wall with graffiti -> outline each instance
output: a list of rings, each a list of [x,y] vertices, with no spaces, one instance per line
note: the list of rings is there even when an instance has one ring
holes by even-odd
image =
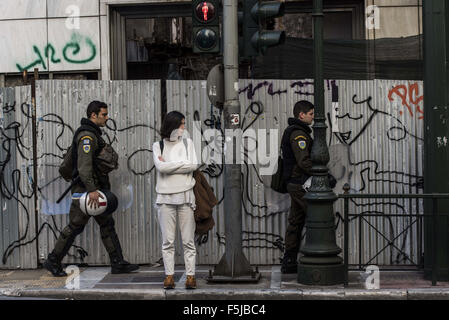
[[[67,1],[21,1],[21,5],[17,5],[17,1],[5,0],[0,2],[0,26],[2,47],[0,51],[0,73],[16,73],[25,70],[32,71],[35,67],[44,72],[55,71],[96,70],[101,69],[100,56],[100,37],[101,31],[99,1],[77,1],[75,5]]]
[[[34,199],[35,195],[33,189],[33,148],[31,94],[31,86],[13,88],[0,88],[0,214],[0,243],[1,257],[0,268],[33,268],[37,267],[36,232]]]
[[[36,250],[42,259],[53,247],[57,236],[68,221],[69,196],[57,205],[56,200],[68,184],[58,176],[57,168],[88,103],[94,99],[105,100],[110,106],[110,120],[105,130],[107,139],[120,154],[120,168],[111,175],[113,190],[119,197],[120,205],[114,216],[125,254],[132,262],[155,263],[161,259],[159,230],[154,205],[154,169],[151,146],[159,137],[161,106],[161,89],[159,80],[137,81],[52,81],[37,81],[36,92],[37,113],[38,225],[34,225],[33,195],[31,186],[32,166],[29,111],[31,102],[29,86],[26,92],[0,95],[1,119],[1,203],[3,211],[0,227],[3,235],[1,245],[3,261],[0,268],[15,266],[23,268],[35,267]],[[325,82],[326,112],[330,157],[329,168],[338,181],[335,192],[342,193],[343,184],[349,183],[351,193],[421,193],[423,185],[422,166],[423,158],[423,82],[409,81],[351,81],[329,80]],[[252,264],[277,264],[282,254],[290,200],[288,195],[276,193],[270,187],[271,176],[263,174],[263,165],[243,159],[242,168],[242,219],[244,252]],[[313,102],[313,80],[240,80],[241,124],[243,130],[276,129],[280,132],[268,131],[270,136],[280,140],[295,101],[305,99]],[[395,218],[378,216],[369,218],[361,227],[355,219],[350,222],[350,262],[355,263],[361,253],[365,262],[375,257],[371,263],[393,265],[415,262],[420,258],[419,245],[421,241],[418,226],[408,217]],[[223,158],[218,146],[223,142],[205,134],[208,129],[223,130],[222,111],[212,106],[208,100],[205,81],[167,81],[167,111],[179,110],[185,114],[189,132],[196,126],[203,134],[203,149],[214,150],[214,159]],[[198,264],[216,264],[223,254],[226,241],[224,219],[224,166],[218,161],[212,161],[200,168],[213,187],[219,202],[213,213],[216,224],[207,237],[198,239]],[[99,237],[99,228],[92,220],[76,242],[65,261],[73,263],[108,264],[108,259]],[[356,214],[374,213],[411,214],[423,211],[420,201],[378,199],[374,201],[357,200],[350,203],[350,211]],[[343,203],[339,199],[335,204],[338,245],[343,245]],[[177,244],[177,262],[183,262],[180,240]]]
[[[44,256],[53,248],[57,235],[68,222],[68,214],[71,200],[70,193],[57,205],[56,201],[69,184],[59,177],[58,168],[62,155],[70,144],[73,134],[85,113],[88,103],[93,100],[105,101],[110,107],[108,124],[104,131],[106,142],[111,144],[120,156],[119,169],[114,171],[110,176],[113,191],[119,199],[120,205],[114,216],[124,252],[129,259],[141,263],[159,260],[159,230],[153,208],[154,199],[154,172],[151,149],[157,135],[156,128],[160,127],[160,80],[144,81],[38,81],[36,90],[38,126],[39,130],[38,143],[38,173],[39,185],[40,223],[46,223],[53,227],[54,231],[49,230],[41,233],[39,240],[40,254]],[[72,262],[79,261],[104,264],[110,263],[100,239],[98,225],[92,220],[77,241],[67,260]]]
[[[422,168],[423,154],[423,91],[422,82],[410,81],[360,81],[326,80],[325,85],[325,106],[328,129],[327,139],[330,153],[329,169],[337,179],[336,194],[343,193],[343,185],[348,182],[351,193],[421,193],[423,186]],[[261,165],[247,160],[242,163],[242,180],[243,244],[245,253],[252,263],[278,263],[284,246],[284,238],[290,201],[289,196],[275,192],[270,187],[271,177],[261,173]],[[380,217],[366,218],[366,222],[361,225],[351,218],[349,259],[355,264],[360,252],[362,261],[380,264],[416,264],[420,258],[420,227],[410,218]],[[302,100],[313,101],[313,80],[241,80],[239,85],[242,130],[279,129],[277,137],[279,143],[288,118],[292,116],[292,109],[295,102]],[[192,128],[194,121],[200,121],[202,133],[211,128],[222,130],[222,113],[208,103],[205,83],[200,81],[168,81],[168,110],[180,110],[186,114],[188,127]],[[422,212],[421,203],[410,201],[385,201],[380,199],[376,201],[352,201],[350,205],[351,213],[370,214],[380,213],[407,214]],[[225,242],[223,221],[225,213],[222,206],[217,211],[218,224],[213,234],[214,240],[199,249],[203,257],[213,252],[220,252]],[[223,202],[223,166],[210,164],[204,169],[216,191],[218,198]],[[343,246],[343,204],[340,199],[335,205],[338,245]],[[207,137],[202,137],[208,142],[203,142],[203,148],[214,148],[219,153],[219,144]]]

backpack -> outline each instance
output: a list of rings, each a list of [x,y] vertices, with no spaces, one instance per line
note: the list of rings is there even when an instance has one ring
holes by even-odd
[[[299,128],[298,125],[293,124],[288,126],[285,130],[282,137],[281,142],[280,154],[278,158],[277,165],[277,171],[272,175],[272,179],[270,187],[275,191],[281,193],[288,193],[287,188],[288,181],[290,180],[296,161],[292,150],[290,144],[286,143],[293,131]],[[302,179],[301,184],[305,183],[309,176],[305,175]],[[283,148],[284,144],[287,148],[285,151]]]
[[[281,155],[278,157],[277,164],[277,171],[272,176],[271,184],[270,187],[275,191],[281,193],[288,193],[286,185],[288,185],[287,184],[284,178],[284,170],[283,159]]]
[[[67,152],[63,154],[63,160],[59,167],[59,173],[64,180],[68,181],[68,182],[72,180],[73,172],[73,157],[72,153],[73,147],[73,142],[72,145],[68,148]]]
[[[119,157],[111,145],[106,143],[99,153],[96,158],[96,168],[103,174],[107,174],[112,171],[118,168],[118,159]]]

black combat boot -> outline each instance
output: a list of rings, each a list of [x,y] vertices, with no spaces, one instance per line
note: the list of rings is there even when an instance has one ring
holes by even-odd
[[[114,274],[131,273],[129,272],[135,271],[139,269],[139,265],[132,264],[123,259],[123,257],[120,251],[117,255],[117,253],[110,254],[111,264],[111,273]]]
[[[298,266],[297,259],[297,253],[295,252],[290,251],[286,251],[283,258],[282,259],[281,272],[282,274],[286,274],[297,273]]]
[[[111,262],[111,273],[114,274],[131,273],[129,272],[135,271],[139,269],[139,265],[132,264],[124,260],[120,243],[116,233],[114,231],[111,235],[111,239],[113,243],[115,248],[114,252],[109,254]]]
[[[49,254],[47,259],[43,265],[47,270],[51,272],[53,276],[58,277],[63,277],[68,275],[64,271],[61,262],[68,252],[72,245],[77,235],[83,232],[84,226],[79,227],[75,227],[69,224],[62,232],[56,243],[54,250]]]
[[[129,272],[135,271],[139,269],[139,265],[131,264],[125,260],[121,259],[115,259],[111,261],[111,273],[114,274],[131,273]]]
[[[43,263],[43,265],[47,270],[51,272],[53,276],[58,277],[63,277],[67,276],[66,272],[64,271],[62,267],[61,260],[57,258],[56,254],[50,253],[48,256],[47,260]]]

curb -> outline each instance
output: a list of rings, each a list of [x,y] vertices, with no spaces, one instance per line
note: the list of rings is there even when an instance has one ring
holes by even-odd
[[[449,300],[449,289],[432,289],[422,288],[420,289],[409,289],[408,291],[408,295],[407,299],[410,300]]]
[[[349,289],[345,290],[341,289],[331,290],[276,290],[270,289],[260,290],[217,289],[207,290],[197,289],[192,291],[180,289],[171,290],[157,289],[146,290],[138,289],[84,289],[78,290],[56,289],[28,289],[11,292],[0,290],[0,295],[11,297],[45,298],[58,299],[89,300],[426,300],[430,299],[449,300],[449,289],[433,289],[387,289],[371,290]]]

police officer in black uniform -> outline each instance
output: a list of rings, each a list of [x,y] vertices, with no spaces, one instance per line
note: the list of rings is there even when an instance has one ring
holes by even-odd
[[[72,202],[69,215],[70,223],[63,230],[55,245],[54,250],[48,255],[48,259],[44,263],[44,267],[48,270],[55,276],[67,276],[62,267],[61,262],[71,247],[77,235],[81,233],[89,220],[90,216],[82,212],[79,205],[79,198],[82,193],[88,192],[90,199],[88,205],[95,207],[99,205],[99,199],[101,196],[98,191],[100,189],[109,196],[115,197],[110,191],[110,184],[108,175],[100,170],[97,164],[100,153],[105,148],[105,143],[101,136],[102,132],[100,128],[105,126],[108,119],[108,114],[107,105],[103,102],[93,101],[88,105],[87,112],[87,118],[81,119],[81,126],[75,133],[73,146],[75,149],[73,163],[77,163],[76,170],[74,175],[78,175],[80,182],[76,183],[71,189],[72,195]],[[137,270],[139,267],[124,260],[119,239],[116,233],[114,225],[115,225],[111,210],[107,209],[105,213],[94,216],[95,220],[99,224],[102,241],[110,257],[111,265],[111,273],[127,273]],[[108,198],[108,202],[114,202]]]
[[[303,198],[305,192],[303,185],[311,175],[312,162],[310,156],[313,141],[311,135],[312,131],[310,127],[314,118],[314,108],[313,104],[304,100],[296,103],[293,110],[294,118],[288,118],[289,125],[284,132],[281,143],[284,169],[283,174],[283,179],[287,184],[287,190],[291,197],[291,206],[290,213],[288,217],[288,225],[285,236],[285,251],[282,260],[281,273],[297,273],[297,255],[300,248],[301,238],[306,216],[306,202]]]

